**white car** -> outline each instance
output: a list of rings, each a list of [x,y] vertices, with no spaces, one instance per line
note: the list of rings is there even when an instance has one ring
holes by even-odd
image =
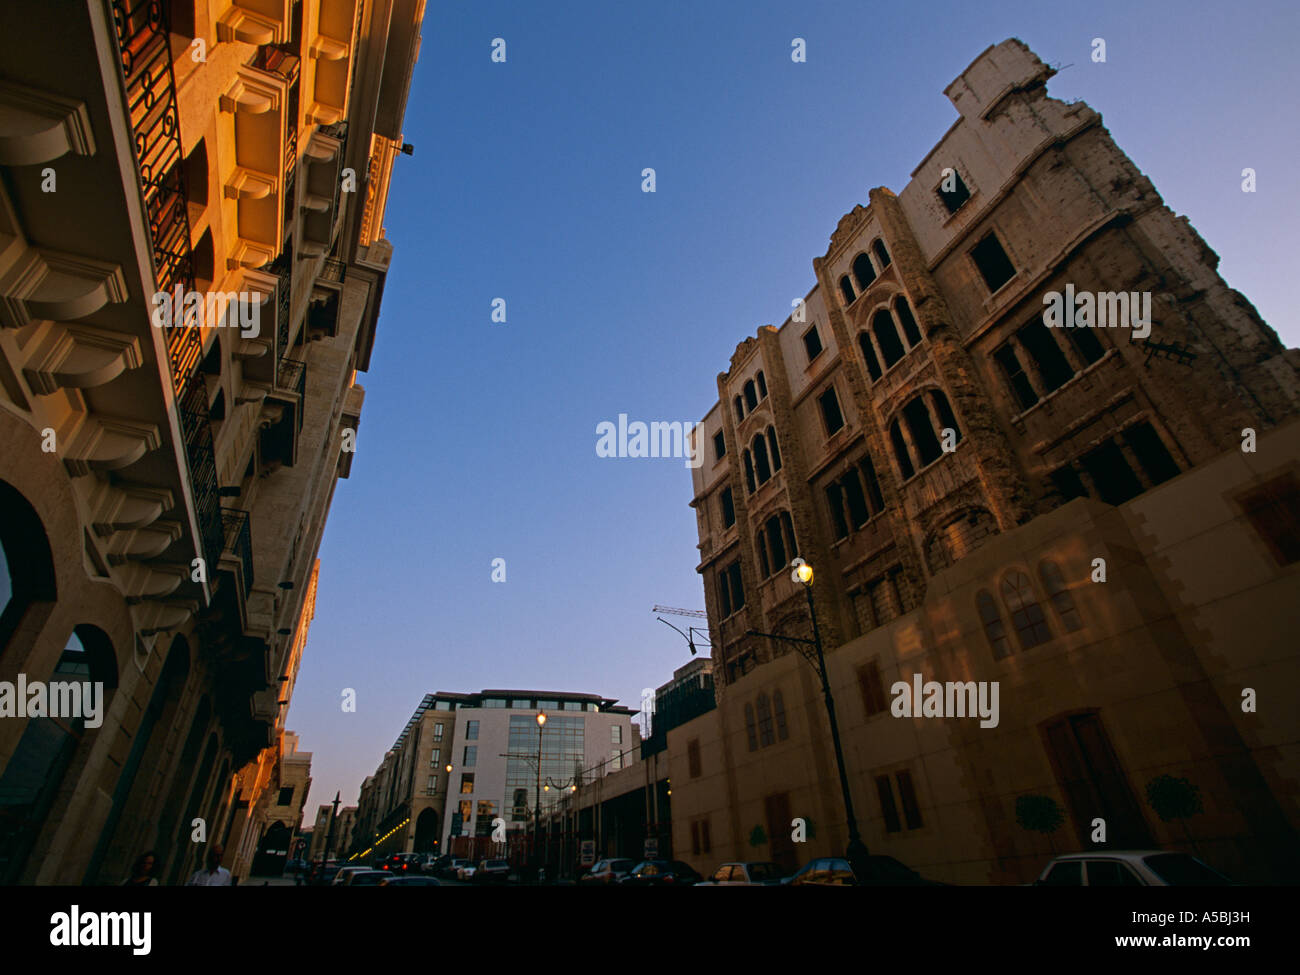
[[[1057,856],[1048,863],[1034,885],[1041,886],[1230,886],[1233,882],[1188,853],[1156,850],[1122,851],[1100,850],[1092,853],[1080,853]]]
[[[471,882],[475,873],[478,865],[470,861],[458,868],[457,875],[458,880],[465,882]]]

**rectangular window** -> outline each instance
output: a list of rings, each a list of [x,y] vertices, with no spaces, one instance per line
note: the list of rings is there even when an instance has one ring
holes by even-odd
[[[292,805],[292,800],[294,791],[294,787],[284,787],[279,790],[277,805],[287,807]]]
[[[917,396],[904,406],[901,411],[912,437],[912,441],[918,451],[920,466],[925,467],[943,455],[942,447],[935,432],[930,416],[922,396]]]
[[[834,386],[830,386],[818,399],[820,405],[828,436],[836,433],[845,425]]]
[[[474,790],[474,773],[462,773],[460,789],[460,794],[472,794]]]
[[[884,510],[885,506],[880,484],[872,460],[868,457],[864,456],[859,464],[866,481],[868,496],[872,506],[872,514],[878,514]]]
[[[476,765],[476,760],[477,746],[465,746],[464,749],[462,766],[467,767],[472,767]]]
[[[510,703],[511,709],[526,709],[531,710],[532,704],[530,699],[512,699]]]
[[[462,800],[459,804],[459,810],[463,825],[467,827],[472,818],[472,800]]]
[[[827,486],[826,492],[833,525],[838,540],[848,537],[849,529],[844,509],[843,488],[838,481]]]
[[[945,175],[936,191],[941,200],[950,214],[954,214],[970,199],[970,192],[959,174],[953,169],[950,179]]]
[[[538,710],[543,711],[550,711],[559,710],[559,705],[557,701],[549,700],[539,700],[537,703]]]
[[[857,669],[859,684],[866,715],[870,716],[884,711],[887,707],[887,703],[878,662],[873,659]]]
[[[439,767],[441,763],[440,754],[440,748],[435,748],[431,750],[430,766],[435,768]]]
[[[619,770],[623,768],[623,751],[616,749],[611,752],[610,766],[612,770]]]
[[[692,778],[698,778],[701,774],[701,768],[700,747],[698,739],[691,739],[688,743],[687,751],[688,757],[689,776]]]
[[[478,738],[479,726],[479,720],[469,720],[466,725],[466,731],[465,738],[468,740],[475,740]]]
[[[1029,377],[1021,365],[1011,344],[1007,343],[993,353],[993,357],[1002,369],[1005,378],[1012,391],[1021,410],[1025,410],[1037,403],[1039,398],[1033,387]]]
[[[1065,465],[1049,473],[1048,478],[1050,482],[1066,501],[1079,497],[1085,497],[1088,493],[1077,471],[1070,465]]]
[[[1033,359],[1047,393],[1057,390],[1074,376],[1075,371],[1058,345],[1050,330],[1039,317],[1017,331],[1017,338]]]
[[[1300,487],[1294,474],[1287,473],[1243,495],[1238,501],[1252,526],[1262,539],[1279,565],[1288,565],[1300,560]]]
[[[707,819],[700,822],[700,843],[702,852],[706,854],[711,853],[711,845],[710,824]]]
[[[507,703],[505,699],[490,698],[492,699],[484,699],[482,702],[482,707],[487,708],[507,708]]]
[[[1138,460],[1151,483],[1157,485],[1176,476],[1180,471],[1154,427],[1148,422],[1141,422],[1130,427],[1124,431],[1124,439]]]
[[[733,495],[730,486],[722,490],[720,497],[721,509],[724,528],[728,528],[735,524],[736,520]]]
[[[490,821],[496,814],[496,806],[494,801],[488,800],[479,800],[477,803],[477,817],[481,820],[486,819]]]
[[[899,771],[895,776],[906,823],[909,830],[921,828],[923,824],[910,772],[906,771]]]
[[[622,744],[623,740],[623,729],[621,725],[611,725],[611,744]]]
[[[726,453],[724,433],[719,431],[714,438],[715,459],[720,461],[724,457]]]
[[[851,469],[846,474],[841,482],[844,488],[844,495],[847,502],[849,516],[854,529],[859,529],[869,520],[870,514],[864,494],[856,471]]]
[[[901,831],[901,825],[889,775],[876,776],[876,783],[882,814],[885,824],[886,832],[891,833]]]
[[[809,362],[811,363],[824,350],[816,327],[814,324],[803,336],[803,341]]]
[[[444,731],[444,727],[443,723],[436,723],[434,726],[434,740],[439,741],[442,739]]]
[[[991,293],[995,293],[1016,275],[1015,269],[995,234],[990,232],[970,252],[973,260]]]
[[[1117,505],[1127,501],[1141,493],[1143,489],[1141,483],[1133,472],[1118,445],[1112,440],[1108,440],[1079,459],[1095,485],[1102,501],[1108,504]]]
[[[1086,365],[1090,365],[1103,357],[1104,349],[1100,341],[1096,336],[1095,329],[1074,327],[1066,330],[1072,341],[1077,352]]]
[[[576,701],[566,701],[564,704],[564,711],[579,711],[583,710],[583,703]]]
[[[735,561],[722,572],[719,577],[721,598],[724,618],[744,607],[745,601],[739,561]]]

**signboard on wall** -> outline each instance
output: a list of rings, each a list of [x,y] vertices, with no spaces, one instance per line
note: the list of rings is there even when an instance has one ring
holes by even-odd
[[[591,866],[595,861],[595,840],[584,840],[581,842],[580,855],[580,862],[582,866]]]
[[[648,860],[657,860],[659,857],[659,843],[658,838],[646,838],[644,842],[644,848],[643,859]]]

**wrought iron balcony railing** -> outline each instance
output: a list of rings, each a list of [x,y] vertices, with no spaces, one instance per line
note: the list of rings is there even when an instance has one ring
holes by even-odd
[[[249,513],[240,509],[222,507],[221,516],[224,533],[224,551],[231,553],[242,564],[242,591],[245,599],[249,597],[254,580],[250,523]]]
[[[180,403],[180,416],[190,475],[191,489],[202,538],[202,550],[208,566],[213,569],[219,560],[223,542],[223,534],[215,457],[206,400],[206,385],[201,381],[190,383]]]

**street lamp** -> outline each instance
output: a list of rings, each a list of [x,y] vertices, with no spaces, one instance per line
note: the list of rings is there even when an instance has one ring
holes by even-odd
[[[816,653],[816,666],[819,672],[838,770],[849,838],[846,856],[858,877],[864,881],[867,877],[867,862],[868,850],[860,835],[853,808],[849,784],[832,694],[826,668],[822,643],[818,626],[812,589],[814,574],[812,567],[799,557],[790,562],[793,569],[791,580],[804,588],[807,598],[814,638],[810,640],[748,631],[748,634],[813,646]],[[801,651],[802,655],[812,663],[807,654]]]
[[[542,786],[541,781],[542,753],[543,738],[542,734],[544,726],[547,720],[547,716],[544,711],[539,711],[536,716],[538,728],[538,746],[536,770],[536,787],[534,809],[534,832],[533,857],[535,864],[538,858],[537,849],[540,836],[540,813]]]

